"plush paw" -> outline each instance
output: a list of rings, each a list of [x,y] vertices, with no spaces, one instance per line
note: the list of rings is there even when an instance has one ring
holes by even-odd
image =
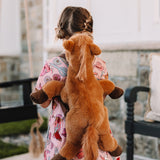
[[[111,152],[109,152],[111,156],[115,157],[120,156],[122,152],[122,148],[118,145],[118,146],[115,151]]]
[[[59,154],[55,155],[51,160],[65,160],[67,159],[63,157]]]
[[[116,99],[122,96],[124,92],[123,89],[122,89],[118,87],[114,87],[116,88],[112,91],[113,92],[108,95],[113,99]]]
[[[44,103],[47,99],[48,101],[48,97],[46,93],[41,89],[42,90],[39,90],[30,94],[30,97],[32,101],[38,104],[40,104]]]

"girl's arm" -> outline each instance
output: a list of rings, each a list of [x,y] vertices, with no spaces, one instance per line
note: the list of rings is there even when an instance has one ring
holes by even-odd
[[[103,88],[105,88],[105,83],[103,83],[103,81],[108,80],[108,73],[106,65],[106,62],[105,62],[101,59],[99,57],[95,57],[93,64],[93,71],[95,76],[100,82]],[[105,97],[109,94],[105,93],[104,93],[103,97],[105,100]]]
[[[108,73],[106,65],[106,62],[105,62],[101,59],[99,57],[95,57],[93,64],[93,71],[95,76],[98,80],[107,79],[108,79]]]
[[[53,80],[60,81],[64,81],[66,77],[67,72],[67,68],[68,68],[65,62],[62,58],[58,57],[53,57],[53,58],[49,60],[48,59],[46,63],[42,69],[37,81],[35,89],[35,91],[37,90],[41,90],[44,85],[49,81]],[[48,107],[50,103],[52,100],[52,98],[49,98],[49,99],[40,105],[44,108]]]

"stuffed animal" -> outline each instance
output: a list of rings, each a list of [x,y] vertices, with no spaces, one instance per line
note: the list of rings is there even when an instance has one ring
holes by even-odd
[[[108,114],[107,108],[103,105],[103,95],[110,95],[114,97],[120,96],[123,94],[121,90],[120,91],[115,87],[114,83],[108,80],[97,80],[94,75],[92,65],[95,55],[99,55],[101,52],[100,48],[94,44],[92,39],[90,35],[86,33],[77,33],[67,40],[64,40],[63,45],[66,51],[66,58],[69,64],[66,82],[56,81],[50,81],[45,84],[42,89],[36,92],[31,94],[31,98],[34,102],[38,103],[42,103],[49,98],[60,95],[63,102],[69,104],[69,111],[66,116],[66,129],[67,135],[66,142],[58,154],[53,157],[52,160],[69,160],[73,158],[79,151],[82,147],[84,154],[84,160],[96,160],[98,156],[98,148],[102,149],[101,150],[110,152],[114,156],[118,156],[122,153],[122,149],[117,143],[116,139],[111,135],[110,130]]]

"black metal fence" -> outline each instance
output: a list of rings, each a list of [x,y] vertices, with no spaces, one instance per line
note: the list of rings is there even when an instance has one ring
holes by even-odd
[[[20,80],[12,81],[8,82],[4,82],[0,83],[0,88],[5,94],[5,91],[10,93],[8,96],[13,94],[17,92],[21,100],[19,103],[14,103],[11,105],[5,106],[7,105],[3,105],[2,100],[2,98],[1,97],[0,104],[0,123],[8,122],[12,121],[16,121],[29,119],[38,118],[37,115],[37,106],[33,104],[33,103],[30,98],[30,94],[32,91],[32,83],[36,81],[37,79],[37,77],[33,78],[31,78]],[[9,87],[14,87],[14,92],[12,89],[8,90]]]

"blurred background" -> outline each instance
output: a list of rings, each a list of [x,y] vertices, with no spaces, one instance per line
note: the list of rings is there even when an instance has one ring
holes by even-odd
[[[116,83],[116,85],[124,89],[131,86],[140,85],[149,86],[150,61],[149,57],[151,53],[156,53],[160,54],[160,0],[66,0],[28,0],[25,6],[25,0],[0,0],[0,82],[12,81],[15,80],[38,76],[43,65],[47,59],[57,55],[63,51],[62,42],[55,40],[55,30],[61,11],[67,6],[81,6],[86,8],[90,11],[94,21],[94,41],[102,48],[102,53],[100,56],[106,63],[109,74],[109,78]],[[126,106],[123,95],[120,99],[114,100],[106,98],[105,103],[109,110],[111,128],[113,132],[113,134],[119,142],[125,153],[126,145],[126,137],[124,129],[124,122],[126,118]],[[135,154],[138,155],[155,159],[159,159],[160,155],[160,143],[159,139],[137,135],[135,135]],[[17,89],[8,90],[8,91],[1,89],[0,94],[1,105],[12,105],[16,103],[21,103],[21,98],[17,92]],[[147,94],[140,94],[139,99],[135,106],[135,114],[137,119],[143,119],[148,103]],[[47,117],[48,110],[39,110],[43,116]]]

